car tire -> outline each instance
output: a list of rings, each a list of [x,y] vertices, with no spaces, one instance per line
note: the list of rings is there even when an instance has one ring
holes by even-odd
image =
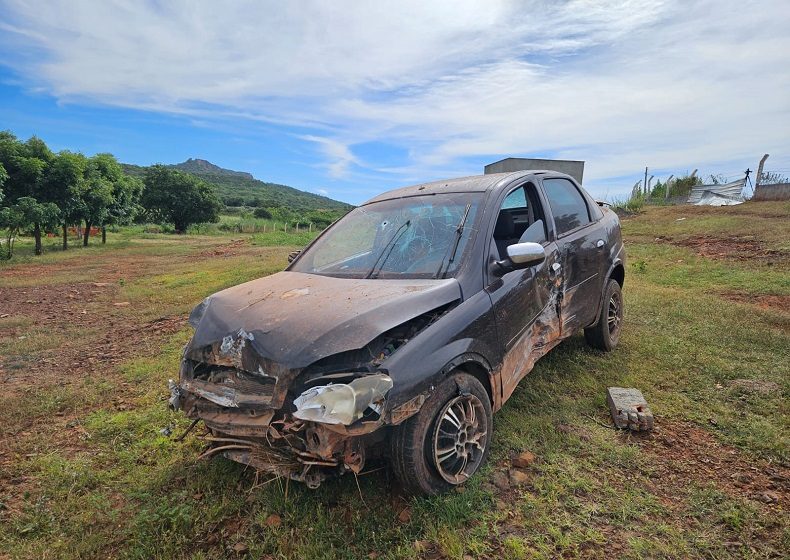
[[[493,415],[489,395],[478,379],[464,372],[456,371],[448,376],[427,399],[418,413],[394,428],[390,438],[390,452],[393,471],[407,493],[414,495],[436,495],[462,484],[484,464],[488,456],[493,428]]]
[[[602,300],[600,314],[595,325],[584,330],[585,338],[589,345],[603,351],[612,351],[618,344],[622,328],[624,307],[621,287],[615,279],[609,279]]]

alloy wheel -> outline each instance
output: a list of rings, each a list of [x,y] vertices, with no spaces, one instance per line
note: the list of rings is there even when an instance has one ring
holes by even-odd
[[[486,414],[482,402],[473,394],[459,396],[449,401],[440,412],[433,440],[433,457],[435,467],[444,480],[455,485],[463,483],[475,472],[482,462],[488,440]]]

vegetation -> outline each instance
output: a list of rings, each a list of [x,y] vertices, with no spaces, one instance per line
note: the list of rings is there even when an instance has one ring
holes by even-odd
[[[401,497],[382,464],[311,491],[299,484],[268,480],[226,459],[196,460],[203,447],[198,428],[182,442],[175,441],[190,421],[166,409],[167,379],[177,374],[181,350],[191,332],[184,319],[190,308],[213,291],[283,269],[288,252],[305,242],[290,233],[165,238],[143,234],[140,226],[124,227],[106,243],[77,252],[51,252],[33,262],[0,264],[5,318],[0,318],[0,364],[6,373],[3,434],[0,453],[0,556],[15,558],[382,558],[659,558],[768,558],[785,556],[790,544],[786,485],[790,452],[786,399],[789,390],[790,204],[750,202],[734,207],[649,207],[622,222],[629,262],[625,283],[626,325],[619,349],[608,355],[589,349],[581,336],[572,337],[543,358],[496,417],[491,463],[461,491],[426,500]],[[658,418],[655,433],[640,437],[611,430],[604,397],[606,386],[639,387]],[[536,455],[524,483],[500,490],[489,482],[510,468],[513,455],[527,449]],[[68,292],[62,314],[38,300]],[[106,284],[75,294],[75,281]],[[85,309],[84,322],[72,319]]]
[[[213,231],[210,225],[220,222],[220,211],[238,216],[239,220],[219,224],[218,230],[259,233],[279,228],[321,230],[351,209],[349,205],[287,187],[257,181],[250,174],[223,169],[203,160],[192,160],[173,166],[157,165],[145,168],[120,164],[111,154],[98,154],[92,157],[67,151],[53,153],[42,140],[34,137],[22,142],[9,131],[0,132],[0,229],[5,230],[5,243],[0,249],[0,255],[10,259],[18,236],[28,234],[34,236],[33,253],[40,256],[43,250],[42,237],[60,228],[63,250],[68,249],[70,233],[81,232],[83,246],[88,246],[91,233],[101,229],[102,243],[106,243],[106,232],[136,222],[153,222],[157,224],[146,229],[182,233],[192,229],[206,233]],[[223,207],[218,191],[235,206]]]
[[[781,184],[790,183],[790,178],[783,174],[775,172],[762,172],[760,178],[760,184]]]
[[[191,224],[209,222],[219,222],[219,212],[222,206],[220,201],[213,189],[209,184],[193,176],[160,165],[156,165],[147,169],[144,176],[145,188],[141,202],[149,218],[156,222],[172,222],[177,233],[184,233]]]
[[[645,204],[662,204],[667,198],[686,197],[690,194],[692,187],[703,184],[702,180],[695,174],[686,175],[676,178],[672,178],[666,183],[658,181],[652,188],[648,197],[641,187],[641,182],[634,185],[631,195],[627,198],[614,199],[610,205],[616,210],[626,213],[632,213],[639,212]],[[669,190],[669,194],[667,197],[667,190]]]
[[[5,257],[9,259],[13,256],[13,250],[16,238],[23,229],[31,227],[44,228],[56,225],[60,215],[58,207],[52,203],[38,203],[33,197],[21,197],[11,206],[0,209],[0,229],[6,229]],[[37,240],[37,254],[40,254],[40,234]]]
[[[307,218],[309,214],[327,215],[328,224],[350,210],[352,206],[317,194],[301,191],[288,186],[265,182],[254,179],[250,173],[228,170],[199,159],[190,159],[179,164],[165,166],[197,177],[215,186],[219,197],[226,207],[268,208],[274,214],[277,210],[290,212],[290,215],[280,215],[276,219],[299,220],[304,223],[312,221]],[[139,177],[145,175],[146,167],[124,164],[125,173]]]
[[[66,151],[55,154],[36,136],[22,143],[11,132],[0,132],[0,164],[3,168],[3,204],[7,205],[3,212],[4,220],[0,226],[7,230],[6,256],[11,257],[14,239],[22,232],[31,231],[35,240],[34,251],[36,255],[42,254],[42,234],[61,225],[63,232],[63,250],[67,249],[67,228],[73,224],[84,223],[83,244],[87,246],[92,226],[101,226],[103,233],[106,225],[119,225],[129,223],[138,210],[137,202],[142,188],[139,180],[124,175],[118,162],[109,154],[98,154],[90,158]]]

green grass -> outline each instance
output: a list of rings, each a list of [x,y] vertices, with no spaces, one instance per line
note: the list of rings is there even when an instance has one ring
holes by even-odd
[[[386,470],[325,483],[316,492],[294,483],[275,482],[256,488],[254,474],[226,460],[196,461],[202,445],[192,435],[180,444],[159,432],[165,427],[178,434],[189,424],[183,415],[166,410],[166,379],[176,376],[181,349],[190,334],[187,327],[141,349],[140,355],[104,372],[100,379],[79,378],[60,385],[34,387],[7,407],[0,459],[0,554],[15,558],[226,558],[243,549],[249,557],[298,558],[418,558],[438,553],[447,558],[486,557],[511,559],[573,557],[674,558],[757,558],[780,556],[790,545],[787,503],[767,506],[723,483],[730,475],[671,478],[679,456],[607,428],[605,388],[612,385],[640,387],[656,415],[659,434],[681,425],[708,435],[723,454],[733,452],[746,465],[784,469],[789,461],[787,397],[790,386],[790,316],[787,309],[766,309],[721,298],[727,292],[788,295],[787,265],[697,257],[691,250],[654,240],[658,235],[753,235],[777,248],[790,236],[786,207],[744,205],[722,216],[717,209],[693,210],[694,222],[685,208],[652,208],[622,223],[629,256],[625,290],[626,326],[619,348],[609,355],[590,349],[577,334],[540,361],[496,418],[492,455],[488,466],[461,491],[430,499],[404,499],[393,495],[393,484]],[[299,237],[268,237],[263,234],[248,237],[235,256],[196,256],[229,243],[231,237],[163,236],[164,244],[128,237],[121,246],[46,255],[40,265],[52,268],[48,282],[60,282],[72,267],[83,266],[97,272],[134,258],[153,265],[128,275],[115,296],[131,303],[121,311],[134,321],[184,313],[212,291],[282,269],[288,251],[310,241]],[[509,455],[525,448],[538,455],[528,484],[500,496],[488,482],[494,471],[507,467]],[[728,385],[734,378],[775,382],[780,389],[769,394],[745,393]],[[34,329],[28,318],[0,321],[0,331]],[[44,348],[13,348],[21,364],[34,362]],[[81,332],[76,326],[62,333],[70,341]],[[411,512],[406,521],[398,520],[404,506]],[[279,527],[266,522],[271,515],[279,516]],[[88,342],[102,331],[83,333]],[[688,446],[683,432],[673,435]],[[113,402],[122,393],[125,407]]]

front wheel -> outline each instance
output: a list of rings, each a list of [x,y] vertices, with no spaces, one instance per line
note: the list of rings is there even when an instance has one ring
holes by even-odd
[[[609,278],[603,298],[599,318],[595,325],[584,330],[585,338],[588,344],[595,348],[605,351],[611,351],[617,346],[622,328],[624,307],[621,288],[618,282]]]
[[[435,495],[461,484],[474,474],[484,463],[488,455],[493,426],[490,398],[480,381],[466,373],[456,372],[444,380],[426,401],[418,413],[393,429],[390,441],[392,466],[395,474],[407,492],[411,494]]]

